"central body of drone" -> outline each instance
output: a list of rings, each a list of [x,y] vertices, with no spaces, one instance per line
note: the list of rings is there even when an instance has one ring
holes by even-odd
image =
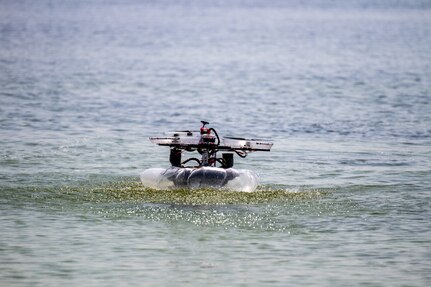
[[[231,137],[226,137],[220,138],[215,129],[206,127],[209,123],[201,120],[202,126],[199,131],[185,131],[169,132],[163,137],[151,137],[150,141],[161,146],[166,146],[170,147],[170,155],[169,159],[172,167],[168,169],[150,169],[141,174],[141,179],[145,186],[161,189],[175,187],[225,187],[228,189],[243,189],[238,187],[238,181],[252,181],[253,191],[257,185],[257,177],[253,172],[246,170],[236,170],[232,168],[234,164],[234,154],[244,158],[251,152],[260,151],[269,151],[274,143],[259,139],[250,139]],[[200,158],[192,157],[182,161],[182,154],[184,151],[191,152],[197,151],[201,156]],[[197,163],[191,167],[185,165],[191,162]],[[221,157],[216,157],[219,152],[223,153]],[[249,187],[243,190],[251,190]]]

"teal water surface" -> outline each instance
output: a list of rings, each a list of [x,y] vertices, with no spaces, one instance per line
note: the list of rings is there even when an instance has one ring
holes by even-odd
[[[0,286],[389,286],[429,286],[431,282],[431,103],[431,5],[426,1],[357,0],[339,1],[65,1],[0,1]],[[258,172],[261,182],[256,192],[246,193],[199,190],[153,191],[141,186],[138,173],[150,167],[168,167],[168,149],[151,145],[148,138],[166,131],[199,128],[200,120],[208,120],[221,135],[272,138],[275,144],[271,152],[250,154],[246,159],[236,158],[236,166]]]

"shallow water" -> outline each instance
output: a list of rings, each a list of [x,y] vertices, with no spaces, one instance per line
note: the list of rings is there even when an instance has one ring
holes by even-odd
[[[104,285],[195,286],[207,285],[344,286],[428,286],[431,282],[431,205],[431,53],[431,5],[426,1],[288,1],[220,1],[209,3],[189,1],[1,1],[0,9],[0,286]],[[236,158],[236,167],[254,170],[262,179],[257,192],[246,193],[199,190],[156,191],[143,188],[139,182],[139,173],[146,168],[168,166],[168,149],[150,145],[148,138],[164,131],[199,128],[199,120],[207,120],[223,135],[272,138],[275,144],[271,152],[250,154],[246,159]]]

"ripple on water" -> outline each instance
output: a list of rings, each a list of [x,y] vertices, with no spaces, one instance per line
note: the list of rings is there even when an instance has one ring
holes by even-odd
[[[219,226],[225,228],[239,228],[293,232],[298,226],[285,216],[292,214],[304,214],[322,212],[321,208],[312,207],[321,199],[333,191],[329,189],[288,188],[277,185],[261,185],[256,192],[238,192],[210,189],[194,189],[156,190],[145,188],[139,181],[121,181],[107,184],[95,185],[64,186],[56,188],[44,187],[29,188],[25,190],[15,188],[7,191],[10,195],[14,194],[13,202],[20,202],[20,207],[25,206],[55,212],[67,212],[84,214],[98,218],[114,219],[139,218],[146,220],[176,223],[180,222],[203,226]],[[286,205],[290,211],[286,213]]]

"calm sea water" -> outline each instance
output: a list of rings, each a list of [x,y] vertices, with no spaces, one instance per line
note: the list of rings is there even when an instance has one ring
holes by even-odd
[[[431,280],[431,7],[430,1],[358,1],[137,1],[7,1],[0,1],[0,286],[267,286],[430,286]],[[273,138],[275,144],[272,151],[237,160],[237,167],[255,170],[262,182],[256,193],[201,191],[150,191],[139,186],[139,173],[149,167],[168,167],[168,149],[152,146],[147,138],[174,129],[196,129],[204,118],[223,135]]]

